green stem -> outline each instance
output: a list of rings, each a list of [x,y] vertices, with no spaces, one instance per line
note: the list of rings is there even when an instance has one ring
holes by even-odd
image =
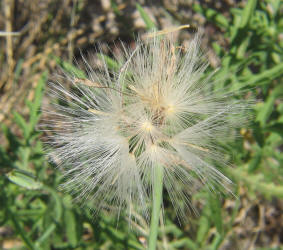
[[[23,228],[20,224],[17,219],[14,215],[15,213],[15,211],[12,207],[11,211],[8,212],[10,216],[10,218],[17,232],[29,248],[30,249],[35,249],[35,248],[31,240],[27,235]]]
[[[153,204],[152,209],[151,220],[149,238],[149,250],[155,250],[156,248],[158,232],[159,220],[162,201],[163,181],[164,171],[162,166],[157,165],[155,168],[153,182]]]

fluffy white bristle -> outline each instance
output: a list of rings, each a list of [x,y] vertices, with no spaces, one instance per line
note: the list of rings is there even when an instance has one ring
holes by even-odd
[[[88,79],[79,79],[68,74],[67,78],[72,84],[71,90],[56,82],[49,85],[52,98],[61,102],[53,104],[53,111],[49,110],[51,119],[46,125],[53,131],[49,141],[52,146],[51,154],[59,159],[61,168],[66,180],[63,186],[75,194],[79,200],[94,200],[98,209],[108,204],[129,208],[135,205],[146,212],[148,201],[151,197],[152,183],[155,165],[164,167],[164,184],[175,208],[181,213],[178,200],[182,199],[186,205],[190,205],[189,197],[200,186],[205,185],[213,189],[214,184],[226,188],[230,181],[213,166],[212,162],[224,163],[223,156],[217,145],[217,141],[225,142],[232,130],[242,124],[241,114],[247,107],[243,102],[234,100],[231,93],[217,91],[213,91],[213,83],[203,77],[207,65],[199,52],[199,40],[196,35],[185,52],[175,46],[169,38],[153,37],[145,44],[137,40],[137,47],[133,52],[125,51],[125,63],[117,74],[110,73],[106,67],[98,74],[86,64],[89,75]]]

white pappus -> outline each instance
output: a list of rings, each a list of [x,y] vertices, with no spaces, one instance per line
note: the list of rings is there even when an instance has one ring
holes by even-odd
[[[197,34],[186,49],[175,46],[171,39],[167,37],[154,36],[144,43],[138,39],[135,50],[124,49],[124,62],[117,74],[107,68],[106,62],[99,72],[92,69],[85,59],[85,63],[88,79],[81,79],[67,73],[64,78],[72,84],[70,90],[58,81],[50,84],[49,91],[54,101],[52,107],[44,112],[50,118],[44,125],[52,131],[49,140],[51,158],[56,157],[65,179],[63,187],[75,194],[79,201],[94,200],[97,211],[107,204],[120,208],[128,208],[129,214],[133,206],[146,214],[149,201],[152,199],[152,191],[156,165],[164,167],[164,186],[178,214],[185,217],[179,204],[181,199],[185,205],[190,206],[190,196],[195,190],[204,185],[211,189],[218,185],[224,190],[231,181],[213,166],[217,163],[225,166],[222,151],[217,141],[224,143],[233,135],[232,131],[242,125],[244,118],[243,113],[247,108],[247,102],[233,98],[233,94],[222,90],[214,90],[214,85],[210,77],[204,77],[204,72],[208,65],[204,57],[199,51],[199,38]]]

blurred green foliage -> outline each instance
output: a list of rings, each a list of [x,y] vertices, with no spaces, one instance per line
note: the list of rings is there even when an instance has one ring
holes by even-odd
[[[0,198],[0,226],[10,226],[25,244],[18,249],[144,249],[143,241],[147,238],[148,229],[137,215],[135,221],[129,222],[121,216],[118,225],[115,217],[103,212],[94,219],[90,203],[83,208],[73,204],[71,195],[60,192],[58,188],[61,180],[59,171],[48,165],[40,139],[41,133],[36,130],[41,114],[40,110],[44,89],[48,75],[45,71],[38,82],[32,102],[25,101],[30,113],[25,117],[14,111],[14,121],[17,125],[21,134],[14,133],[6,126],[2,125],[1,129],[8,143],[0,148],[0,183],[1,187]],[[251,129],[243,128],[241,132],[243,138],[234,144],[225,146],[234,157],[233,162],[237,167],[223,170],[237,184],[244,185],[251,197],[257,194],[262,195],[268,199],[272,197],[283,198],[283,156],[282,152],[283,139],[283,105],[282,101],[283,91],[282,79],[283,65],[283,33],[282,2],[278,0],[249,0],[243,9],[231,9],[232,16],[231,21],[213,9],[203,9],[201,5],[194,3],[193,10],[199,13],[219,27],[230,42],[228,53],[215,42],[213,46],[215,52],[221,59],[221,68],[213,75],[214,80],[222,79],[216,82],[218,88],[227,88],[232,91],[243,89],[259,101],[255,107]],[[229,213],[223,209],[221,201],[212,194],[204,190],[192,197],[193,202],[201,201],[204,205],[198,218],[193,217],[189,225],[179,225],[172,208],[165,208],[165,225],[160,231],[159,245],[161,250],[166,246],[170,249],[218,249],[227,238],[229,234],[233,234],[233,226],[241,200],[235,199],[236,206]],[[84,78],[86,74],[73,66],[57,58],[57,63],[65,70]],[[149,30],[156,26],[141,6],[136,6]],[[117,67],[117,63],[106,55],[101,55],[114,71]],[[236,196],[238,192],[236,184],[235,189]],[[249,146],[245,147],[243,141]]]

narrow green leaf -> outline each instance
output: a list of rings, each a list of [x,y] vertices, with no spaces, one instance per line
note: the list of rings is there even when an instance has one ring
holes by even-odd
[[[216,250],[220,248],[219,247],[223,239],[223,238],[220,234],[216,234],[214,238],[210,249],[212,250]]]
[[[209,20],[210,20],[215,23],[219,26],[226,29],[229,27],[229,22],[226,17],[221,14],[215,10],[210,8],[203,8],[200,4],[194,3],[192,6],[192,7],[194,11],[203,15]]]
[[[241,59],[245,57],[245,54],[247,49],[250,42],[250,38],[251,38],[248,34],[246,37],[238,47],[237,49],[236,56],[237,59]]]
[[[130,240],[128,241],[129,249],[144,250],[144,246],[140,244],[136,241],[132,240]]]
[[[266,125],[267,121],[269,118],[274,109],[275,103],[277,97],[283,94],[283,88],[280,86],[279,86],[274,89],[273,89],[271,93],[267,99],[265,103],[263,103],[261,108],[259,110],[256,119],[256,121],[258,121],[262,127]]]
[[[268,83],[274,79],[275,79],[281,75],[283,71],[283,63],[281,63],[271,68],[266,70],[261,73],[254,75],[246,79],[245,80],[244,82],[240,82],[234,86],[233,90],[239,89],[242,88],[249,86],[255,85],[260,86]]]
[[[181,228],[179,228],[174,224],[169,224],[171,225],[166,225],[164,229],[165,234],[166,233],[170,233],[175,235],[174,236],[178,238],[183,234],[182,230],[179,229]]]
[[[30,110],[30,119],[29,123],[31,132],[33,130],[38,120],[37,118],[39,115],[39,109],[40,109],[43,96],[43,91],[45,84],[47,80],[47,76],[48,74],[46,70],[41,76],[37,84],[35,91],[34,99]]]
[[[276,123],[272,125],[265,127],[264,131],[276,133],[280,135],[282,138],[283,136],[283,124],[281,121],[280,123]]]
[[[136,7],[140,14],[142,18],[146,25],[147,30],[151,30],[156,28],[156,25],[154,23],[145,11],[140,4],[138,4],[137,2]]]
[[[28,172],[20,170],[12,170],[12,171],[6,174],[6,177],[12,182],[20,186],[29,190],[34,190],[39,189],[42,187],[42,183],[38,182],[32,174]]]
[[[188,249],[192,250],[199,249],[198,245],[190,239],[188,238],[182,238],[184,239],[179,239],[170,243],[170,247],[174,249],[177,248],[179,248],[184,247],[181,249]],[[184,248],[185,247],[187,248]]]
[[[280,64],[282,62],[281,57],[281,55],[279,53],[273,52],[272,51],[271,56],[273,60],[276,64]]]
[[[35,244],[37,250],[39,248],[41,244],[45,242],[52,233],[56,228],[56,224],[55,223],[51,223],[44,232],[37,240]]]
[[[259,148],[255,155],[252,159],[250,163],[248,168],[248,172],[250,172],[250,173],[254,171],[259,167],[262,157],[262,152],[260,148]]]
[[[61,199],[60,198],[56,191],[51,188],[52,187],[44,186],[44,189],[50,193],[54,201],[54,218],[55,222],[59,222],[62,216],[62,211],[63,211]]]
[[[28,106],[29,110],[33,110],[32,109],[33,104],[30,100],[26,99],[25,102],[26,105]]]
[[[115,228],[112,227],[108,224],[107,232],[108,230],[113,238],[114,237],[116,240],[123,241],[125,238],[125,234],[123,232],[119,231]]]
[[[13,211],[9,211],[9,215],[17,233],[18,234],[19,234],[27,246],[31,249],[36,249],[36,248],[32,242],[32,241],[28,236],[21,224],[19,222],[18,218],[15,217],[15,212],[10,208]]]
[[[204,13],[208,20],[211,20],[219,26],[224,28],[228,28],[229,27],[229,23],[225,16],[224,16],[220,14],[215,10],[210,8],[209,7],[206,11],[205,9],[205,13]]]
[[[69,209],[68,209],[64,211],[64,217],[66,228],[66,235],[72,247],[74,247],[76,246],[78,242],[76,230],[76,221],[74,213]]]
[[[200,216],[199,222],[199,226],[198,228],[196,241],[199,243],[202,243],[204,240],[208,231],[210,226],[209,223],[209,222],[206,216],[202,216],[201,218]]]
[[[68,62],[64,61],[61,58],[54,56],[53,57],[57,63],[57,64],[61,66],[63,70],[72,75],[73,75],[78,78],[85,79],[87,78],[86,74],[80,69],[76,67],[72,64]]]
[[[14,117],[14,120],[18,126],[22,129],[23,133],[25,139],[27,139],[30,133],[29,127],[27,123],[23,117],[17,112],[15,112],[13,113]]]
[[[217,55],[221,55],[222,49],[220,45],[216,42],[213,42],[212,45],[213,49]]]
[[[267,100],[262,106],[259,110],[256,117],[256,121],[258,121],[263,128],[266,125],[267,121],[273,110],[275,99],[275,97],[271,95],[272,96],[269,96]]]
[[[30,217],[37,216],[42,216],[44,212],[44,209],[34,209],[28,208],[30,209],[22,209],[18,211],[16,212],[18,213],[16,213],[18,217],[28,217],[26,216]]]
[[[118,62],[108,56],[101,53],[99,55],[98,53],[98,58],[99,58],[105,62],[108,68],[115,71],[119,70],[120,66]]]
[[[282,5],[282,1],[280,0],[273,0],[268,2],[270,3],[268,4],[271,4],[272,8],[271,8],[273,16],[274,17],[277,15],[280,8],[280,2]],[[268,9],[267,10],[268,12]]]
[[[204,14],[204,8],[199,4],[194,3],[192,6],[193,11],[198,12],[196,13]]]
[[[223,233],[223,227],[221,211],[221,207],[219,199],[215,198],[216,197],[212,195],[214,194],[209,194],[209,202],[210,206],[211,218],[213,221],[219,234],[222,235]]]
[[[30,168],[29,167],[29,163],[31,152],[31,147],[27,146],[23,146],[25,147],[20,147],[18,151],[18,155],[20,159],[20,160],[17,164],[18,168],[29,173],[32,173],[33,170]]]
[[[243,11],[242,10],[241,21],[239,27],[242,28],[246,27],[250,20],[252,16],[254,11],[257,4],[257,0],[248,0],[248,1]]]
[[[122,13],[118,7],[117,3],[113,0],[111,0],[111,8],[112,8],[114,13],[118,16],[121,16],[122,14]]]

